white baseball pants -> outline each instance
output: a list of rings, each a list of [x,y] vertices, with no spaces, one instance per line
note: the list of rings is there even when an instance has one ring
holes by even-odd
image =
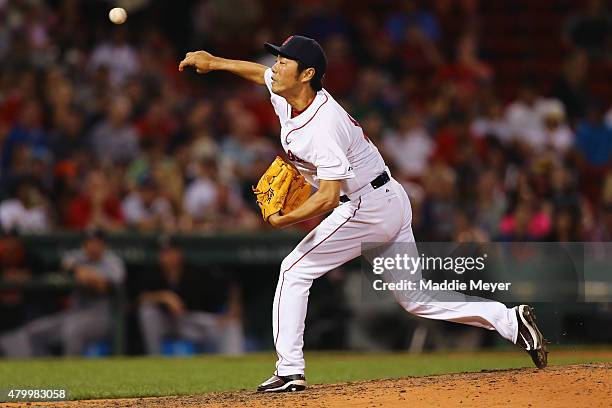
[[[282,261],[273,306],[273,337],[278,359],[276,366],[276,375],[304,374],[303,337],[309,292],[314,279],[360,255],[362,242],[415,242],[411,227],[412,212],[408,196],[401,185],[392,178],[387,184],[356,199],[340,205],[299,243],[297,247]],[[415,315],[433,319],[451,321],[498,331],[505,338],[515,343],[518,327],[515,311],[498,302],[486,301],[478,302],[468,301],[447,302],[398,300],[406,311]],[[455,291],[459,299],[466,298]]]

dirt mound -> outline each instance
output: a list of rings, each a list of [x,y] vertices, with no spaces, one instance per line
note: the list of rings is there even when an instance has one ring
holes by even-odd
[[[89,408],[116,407],[265,407],[381,407],[448,407],[505,407],[510,406],[533,407],[612,407],[612,363],[592,364],[550,367],[544,370],[530,369],[501,370],[419,377],[311,386],[305,392],[280,394],[258,394],[252,391],[214,393],[192,396],[80,401],[52,404],[57,407],[72,407],[81,406]],[[36,404],[30,406],[50,406]]]

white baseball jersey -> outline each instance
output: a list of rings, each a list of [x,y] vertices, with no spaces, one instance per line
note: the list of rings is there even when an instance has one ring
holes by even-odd
[[[265,72],[265,82],[270,92],[272,104],[281,124],[281,143],[288,157],[309,183],[318,189],[320,180],[341,180],[341,193],[349,195],[365,186],[381,174],[386,168],[383,158],[376,147],[367,137],[359,125],[334,99],[325,89],[318,91],[313,101],[305,110],[295,117],[291,119],[291,107],[284,98],[272,92],[271,85],[272,70],[268,68]]]
[[[281,143],[289,158],[310,183],[318,188],[319,180],[341,180],[341,193],[348,195],[351,201],[341,204],[301,241],[298,245],[282,262],[273,304],[272,319],[274,343],[277,354],[276,375],[304,374],[303,337],[309,290],[314,279],[360,255],[362,242],[402,242],[414,244],[415,240],[411,229],[412,212],[409,199],[402,186],[392,178],[379,189],[365,188],[387,168],[378,150],[367,138],[358,124],[324,89],[317,92],[313,102],[301,113],[291,119],[291,107],[284,98],[271,92],[271,68],[265,71],[265,82],[271,94],[271,100],[281,124]],[[453,321],[498,331],[506,339],[516,343],[518,324],[515,311],[498,302],[470,302],[404,301],[397,299],[408,313],[433,319]],[[415,244],[413,253],[418,254]]]

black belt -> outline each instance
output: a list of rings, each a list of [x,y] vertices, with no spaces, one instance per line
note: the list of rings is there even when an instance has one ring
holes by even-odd
[[[388,182],[390,181],[390,177],[386,171],[385,171],[369,183],[375,189],[376,189],[384,185]],[[344,203],[350,201],[350,199],[347,195],[343,195],[341,196],[340,197],[340,202]]]

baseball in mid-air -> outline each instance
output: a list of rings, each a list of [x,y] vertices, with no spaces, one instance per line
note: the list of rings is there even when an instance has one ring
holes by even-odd
[[[127,17],[127,13],[125,9],[120,7],[116,7],[116,8],[111,9],[109,13],[109,19],[115,24],[122,24],[126,21]]]

